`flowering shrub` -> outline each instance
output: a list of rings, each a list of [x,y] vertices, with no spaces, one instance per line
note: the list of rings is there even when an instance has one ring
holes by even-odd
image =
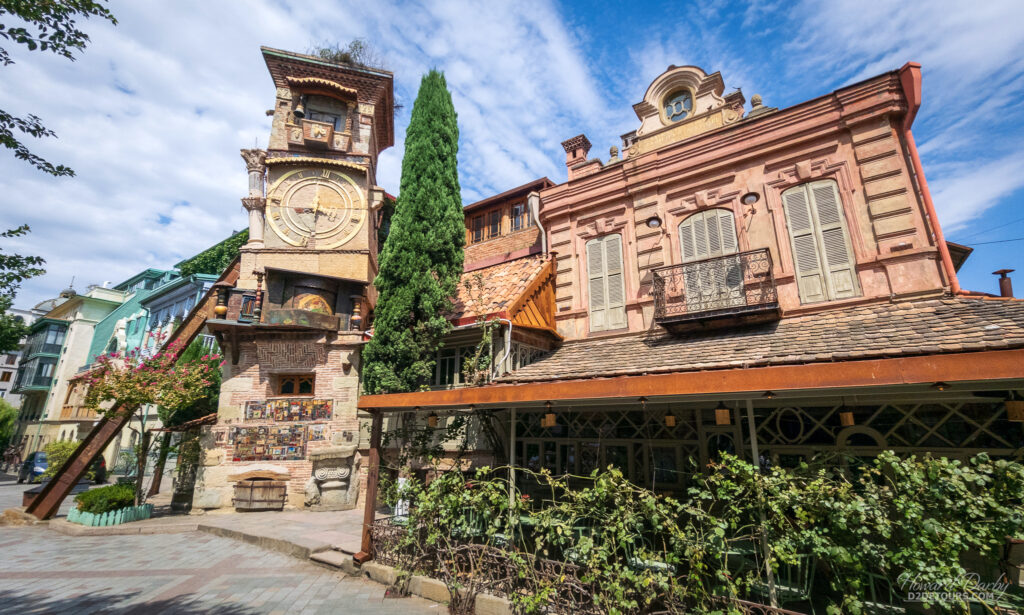
[[[167,417],[210,395],[211,387],[220,376],[216,371],[221,362],[219,355],[205,355],[199,360],[179,361],[180,345],[173,344],[151,355],[138,348],[126,353],[113,352],[96,358],[93,368],[82,378],[88,387],[84,405],[108,417],[123,416],[129,417],[138,412],[140,423],[144,425],[142,409],[152,403],[160,407],[162,416]],[[141,504],[145,461],[149,453],[150,433],[144,429],[137,449],[137,473],[135,504]]]
[[[85,398],[86,406],[112,417],[120,412],[132,413],[143,405],[154,404],[167,408],[179,408],[189,405],[206,395],[206,389],[212,381],[210,360],[184,363],[178,363],[180,346],[174,345],[149,356],[137,349],[123,354],[116,352],[100,356],[96,360],[93,367],[83,379],[89,388]],[[104,409],[103,405],[109,402],[115,402],[113,406]]]

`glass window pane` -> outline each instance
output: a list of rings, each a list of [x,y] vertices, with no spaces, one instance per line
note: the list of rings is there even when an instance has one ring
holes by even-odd
[[[596,442],[585,442],[581,443],[580,458],[580,474],[584,476],[589,476],[592,471],[598,468],[599,464],[599,459],[600,445]]]
[[[653,447],[652,453],[654,468],[654,479],[656,483],[675,483],[679,482],[677,473],[678,469],[677,464],[676,451],[674,447]]]
[[[556,445],[555,441],[547,441],[543,443],[543,449],[544,456],[543,463],[543,467],[553,472],[557,472]]]
[[[562,444],[560,447],[560,461],[558,471],[559,474],[571,474],[575,473],[575,444]]]
[[[525,447],[525,459],[527,468],[533,471],[539,471],[540,467],[540,448],[538,443],[527,443]]]

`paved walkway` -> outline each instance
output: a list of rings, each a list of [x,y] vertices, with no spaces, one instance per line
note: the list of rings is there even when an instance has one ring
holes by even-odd
[[[66,536],[40,526],[0,529],[0,613],[48,614],[53,613],[210,613],[228,615],[340,613],[413,615],[445,613],[447,607],[418,598],[383,599],[384,587],[369,580],[352,577],[298,559],[240,542],[204,533],[106,536]]]

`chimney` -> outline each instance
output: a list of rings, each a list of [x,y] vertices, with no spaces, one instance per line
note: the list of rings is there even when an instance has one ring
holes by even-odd
[[[1013,298],[1012,282],[1011,278],[1009,278],[1007,274],[1014,272],[1016,270],[1010,269],[1001,269],[993,272],[993,275],[1000,275],[999,281],[1000,297]]]
[[[592,145],[584,134],[581,134],[562,142],[562,145],[566,153],[566,166],[570,168],[581,162],[586,161],[588,153]]]

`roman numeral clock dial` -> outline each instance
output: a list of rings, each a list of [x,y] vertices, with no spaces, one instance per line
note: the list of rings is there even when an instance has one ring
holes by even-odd
[[[350,241],[362,227],[366,218],[366,207],[361,191],[353,179],[346,174],[332,169],[298,169],[282,175],[269,189],[266,209],[268,224],[275,234],[288,244],[297,247],[314,247],[318,249],[330,249],[338,247]]]

